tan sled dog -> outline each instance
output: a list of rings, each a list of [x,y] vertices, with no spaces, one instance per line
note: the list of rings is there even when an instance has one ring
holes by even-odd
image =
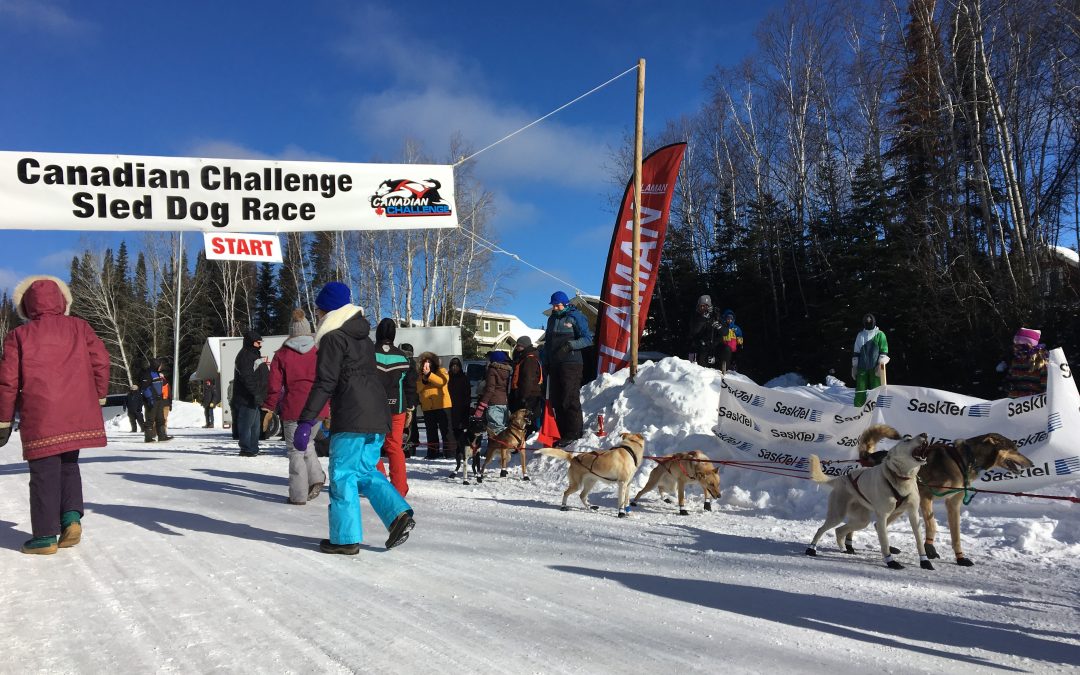
[[[998,433],[989,433],[966,439],[959,439],[953,442],[936,442],[930,445],[927,463],[920,470],[917,477],[920,495],[920,507],[925,533],[925,548],[929,559],[940,558],[934,546],[937,525],[933,512],[933,499],[945,498],[950,534],[957,565],[972,566],[973,562],[963,554],[960,539],[960,523],[961,507],[966,497],[966,490],[981,472],[996,468],[1016,474],[1033,465],[1031,460],[1018,451],[1013,441]],[[874,446],[872,442],[866,446],[859,445],[859,459],[864,465],[879,464],[886,454],[882,452],[873,452]],[[886,427],[892,434],[886,433],[881,437],[900,438],[898,433]]]
[[[931,452],[928,462],[919,472],[920,508],[925,529],[925,546],[929,559],[939,558],[933,543],[938,529],[933,511],[933,499],[944,498],[946,506],[951,541],[957,564],[963,566],[972,566],[973,562],[962,553],[960,538],[960,516],[966,490],[981,472],[994,468],[999,468],[1016,474],[1033,465],[1031,460],[1018,451],[1013,441],[998,433],[990,433],[966,439],[960,439],[950,443],[936,443],[930,446]]]
[[[815,455],[810,456],[810,476],[815,482],[828,484],[832,488],[825,522],[816,532],[805,554],[815,557],[817,542],[826,531],[836,527],[836,542],[841,549],[845,548],[844,540],[847,534],[864,528],[874,519],[885,565],[893,569],[903,569],[902,565],[891,556],[887,527],[889,522],[906,513],[913,533],[923,569],[934,569],[926,555],[918,525],[918,490],[916,476],[920,468],[926,464],[929,447],[925,433],[913,438],[902,440],[890,450],[883,463],[877,466],[858,468],[846,475],[831,478],[822,471],[820,459]],[[883,424],[864,431],[859,444],[867,445],[863,437],[881,437]]]
[[[508,426],[502,431],[497,434],[488,434],[488,447],[477,477],[477,482],[483,482],[484,470],[495,453],[499,452],[500,462],[500,478],[508,475],[507,467],[510,463],[510,456],[512,451],[519,451],[521,458],[522,479],[526,482],[530,480],[526,472],[526,456],[524,445],[529,433],[527,427],[531,420],[531,414],[525,407],[516,411],[510,415]]]
[[[711,499],[719,499],[721,494],[719,472],[704,452],[694,451],[677,453],[657,460],[657,466],[652,469],[645,487],[631,500],[630,505],[637,507],[636,501],[656,487],[665,502],[670,503],[670,499],[666,496],[677,489],[678,497],[679,515],[690,515],[685,507],[685,487],[694,481],[702,488],[704,496],[704,510],[711,511]]]
[[[644,459],[644,437],[639,434],[622,433],[622,443],[610,449],[574,454],[561,449],[543,448],[537,451],[541,454],[569,462],[568,476],[569,485],[563,495],[561,510],[570,510],[566,502],[570,494],[581,487],[580,498],[585,507],[591,509],[597,508],[589,504],[587,497],[597,481],[613,482],[618,484],[618,517],[624,517],[629,503],[629,484]]]

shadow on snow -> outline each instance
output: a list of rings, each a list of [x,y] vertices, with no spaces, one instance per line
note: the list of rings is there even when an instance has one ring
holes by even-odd
[[[1080,647],[1034,636],[1020,626],[968,617],[956,617],[876,604],[845,598],[805,594],[759,587],[742,586],[707,580],[678,578],[558,565],[550,569],[574,574],[615,581],[632,590],[802,629],[827,633],[835,636],[972,664],[1012,670],[1020,670],[987,659],[905,641],[913,641],[961,649],[975,649],[1039,661],[1074,664],[1080,662]]]

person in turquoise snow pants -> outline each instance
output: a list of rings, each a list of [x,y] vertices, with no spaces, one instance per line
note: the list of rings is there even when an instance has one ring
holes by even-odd
[[[359,494],[367,498],[389,532],[385,547],[392,548],[405,542],[414,526],[413,510],[385,476],[376,468],[385,438],[390,429],[390,416],[385,390],[377,375],[374,343],[369,339],[370,327],[361,308],[350,303],[350,289],[340,282],[329,282],[319,293],[315,302],[320,321],[315,339],[318,350],[315,380],[294,433],[294,449],[306,453],[313,427],[324,405],[330,400],[331,431],[329,470],[330,491],[329,538],[320,541],[320,550],[325,553],[355,555],[363,538]]]

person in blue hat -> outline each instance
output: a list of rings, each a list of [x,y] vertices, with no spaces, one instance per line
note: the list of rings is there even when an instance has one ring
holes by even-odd
[[[580,391],[584,364],[582,350],[593,344],[593,338],[585,316],[575,307],[570,304],[568,296],[563,291],[556,291],[550,298],[551,310],[544,336],[544,361],[548,375],[549,387],[548,393],[561,439],[555,444],[561,447],[568,445],[582,436],[584,426],[581,408]]]
[[[339,282],[329,282],[317,295],[315,302],[320,323],[314,340],[318,349],[315,381],[299,418],[293,442],[296,451],[306,452],[314,423],[329,399],[332,424],[329,465],[330,481],[329,538],[320,541],[320,550],[326,553],[357,555],[362,537],[361,511],[358,494],[367,497],[376,513],[390,532],[385,547],[392,548],[404,542],[415,524],[411,507],[377,467],[385,437],[390,430],[390,418],[386,393],[377,373],[374,343],[369,339],[370,327],[361,308],[350,303],[350,288]]]

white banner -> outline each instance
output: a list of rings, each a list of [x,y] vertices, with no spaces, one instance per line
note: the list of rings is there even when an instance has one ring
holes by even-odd
[[[824,460],[849,460],[857,457],[857,438],[870,424],[885,423],[906,434],[926,433],[932,440],[953,441],[996,431],[1014,440],[1019,450],[1035,464],[1018,476],[994,470],[982,473],[972,486],[1009,491],[1025,491],[1080,478],[1080,393],[1061,349],[1050,352],[1047,393],[1034,396],[990,401],[923,387],[887,385],[868,392],[868,402],[860,408],[761,387],[753,383],[722,383],[719,406],[719,424],[713,429],[731,459],[772,463],[793,469],[807,469],[809,455],[816,454]],[[850,463],[828,466],[828,473],[845,473],[858,465]]]
[[[251,232],[432,228],[457,227],[452,166],[444,165],[349,164],[345,163],[71,154],[0,151],[0,229],[103,230],[177,230]]]
[[[261,235],[237,233],[204,232],[204,239],[206,259],[279,263],[283,261],[279,237],[275,235]]]

